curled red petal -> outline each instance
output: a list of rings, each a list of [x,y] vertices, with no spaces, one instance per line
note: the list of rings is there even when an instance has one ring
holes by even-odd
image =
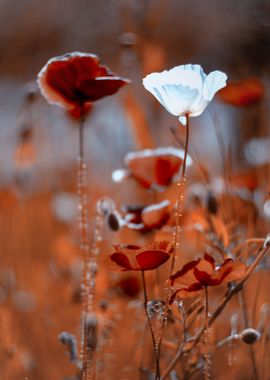
[[[196,279],[194,279],[193,270],[194,270],[200,259],[196,260],[194,260],[184,265],[181,270],[178,271],[173,275],[170,277],[172,285],[174,284],[175,280],[179,280],[181,284],[181,281],[185,282],[183,283],[189,282],[191,286],[191,284],[195,281],[196,283]]]
[[[242,279],[245,274],[246,270],[246,265],[240,262],[236,262],[230,259],[228,259],[224,261],[224,262],[220,267],[218,271],[218,275],[220,279],[220,283],[224,283],[225,284],[232,281],[237,281]]]
[[[179,288],[175,291],[173,293],[170,298],[170,299],[169,303],[172,304],[177,296],[180,298],[184,299],[190,297],[194,297],[200,291],[204,288],[204,285],[200,283],[195,283],[188,287]]]
[[[112,261],[113,261],[125,270],[132,270],[134,269],[130,263],[129,259],[128,258],[125,254],[116,252],[112,254],[111,255],[110,257]]]
[[[194,274],[198,281],[204,286],[211,286],[218,285],[221,283],[221,279],[219,277],[215,278],[210,274],[206,272],[202,271],[201,272],[198,268],[194,268]]]
[[[215,261],[213,257],[207,253],[204,254],[204,259],[209,262],[212,266],[214,269],[215,267]]]

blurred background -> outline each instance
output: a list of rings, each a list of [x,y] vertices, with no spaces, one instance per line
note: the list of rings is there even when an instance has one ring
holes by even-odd
[[[218,120],[225,148],[230,150],[233,173],[259,171],[269,163],[269,78],[270,56],[270,2],[266,0],[123,0],[97,1],[85,0],[21,0],[13,3],[8,0],[0,0],[0,242],[0,380],[39,379],[61,380],[70,379],[74,370],[57,339],[59,332],[66,330],[79,336],[81,304],[79,292],[81,269],[81,262],[78,250],[76,175],[76,162],[78,151],[77,122],[61,108],[49,106],[36,89],[35,80],[39,71],[51,57],[74,51],[94,53],[116,73],[132,80],[132,84],[113,97],[109,97],[94,104],[86,123],[85,139],[90,220],[94,213],[96,200],[103,196],[112,196],[117,204],[152,201],[152,195],[133,185],[126,186],[112,183],[111,172],[122,167],[125,154],[131,150],[178,144],[170,130],[178,124],[143,88],[142,79],[146,74],[186,63],[197,63],[202,65],[206,73],[215,70],[223,70],[232,82],[254,78],[264,87],[259,102],[248,107],[237,107],[226,104],[217,97],[204,114],[191,122],[191,148],[201,162],[207,162],[208,171],[213,178],[222,173],[223,159],[213,121]],[[97,300],[102,300],[115,280],[104,272],[98,280]],[[263,201],[269,191],[267,174],[260,181],[264,183]],[[110,244],[115,241],[114,233],[106,231],[106,239]],[[115,306],[117,318],[123,318],[121,305]],[[122,375],[109,375],[103,379],[127,379]],[[184,127],[179,137],[184,138]]]

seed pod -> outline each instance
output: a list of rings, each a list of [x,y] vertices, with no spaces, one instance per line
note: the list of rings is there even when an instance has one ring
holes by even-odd
[[[87,348],[93,352],[95,350],[97,343],[97,333],[98,321],[95,315],[88,315],[86,318],[84,325],[86,341],[86,344]]]
[[[210,191],[209,190],[207,194],[206,205],[207,209],[209,212],[210,213],[216,215],[218,210],[218,205],[217,200],[214,194]]]
[[[245,343],[250,345],[254,343],[260,339],[261,335],[258,331],[252,328],[248,328],[244,330],[243,330],[240,336],[241,340]]]
[[[120,228],[120,218],[117,212],[114,211],[110,213],[109,214],[107,218],[107,222],[109,227],[112,231],[118,231]]]

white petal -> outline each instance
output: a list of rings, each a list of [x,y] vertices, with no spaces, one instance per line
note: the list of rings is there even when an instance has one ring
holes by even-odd
[[[217,91],[226,86],[227,75],[224,73],[220,71],[214,71],[209,74],[204,81],[202,94],[205,99],[209,101],[212,100],[212,99]]]
[[[200,96],[198,89],[192,89],[188,86],[177,85],[173,84],[162,85],[162,93],[164,101],[164,107],[172,114],[176,116],[185,115],[183,114],[189,113],[191,104]]]
[[[192,89],[197,88],[200,92],[202,88],[203,80],[205,79],[205,75],[200,65],[183,65],[181,66],[177,66],[170,70],[167,74],[167,83],[174,84],[180,84],[184,86],[188,86]]]
[[[186,117],[184,116],[180,116],[179,119],[180,123],[184,126],[186,126],[187,122]]]
[[[205,99],[202,95],[200,99],[196,104],[192,104],[191,106],[189,115],[192,117],[198,116],[204,111],[207,106],[209,102],[210,101],[206,100]]]

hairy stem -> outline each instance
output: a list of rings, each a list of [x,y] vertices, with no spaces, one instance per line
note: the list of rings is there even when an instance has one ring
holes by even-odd
[[[147,305],[148,300],[147,297],[147,293],[145,279],[144,271],[143,270],[141,271],[143,287],[144,297],[144,306],[145,312],[150,330],[151,335],[152,339],[153,346],[155,358],[156,367],[155,380],[160,380],[160,374],[159,361],[159,357],[156,342],[152,325],[148,312]]]
[[[205,380],[209,380],[210,378],[210,369],[209,350],[209,322],[208,307],[209,303],[208,298],[208,288],[206,285],[205,290],[205,333],[205,376]]]
[[[173,244],[174,247],[172,257],[170,273],[170,277],[173,273],[176,253],[179,246],[180,226],[183,210],[183,196],[184,188],[186,177],[186,165],[188,152],[189,136],[189,114],[186,114],[186,136],[185,145],[184,156],[180,181],[177,184],[177,196],[176,207],[175,218],[176,218],[174,235]]]

